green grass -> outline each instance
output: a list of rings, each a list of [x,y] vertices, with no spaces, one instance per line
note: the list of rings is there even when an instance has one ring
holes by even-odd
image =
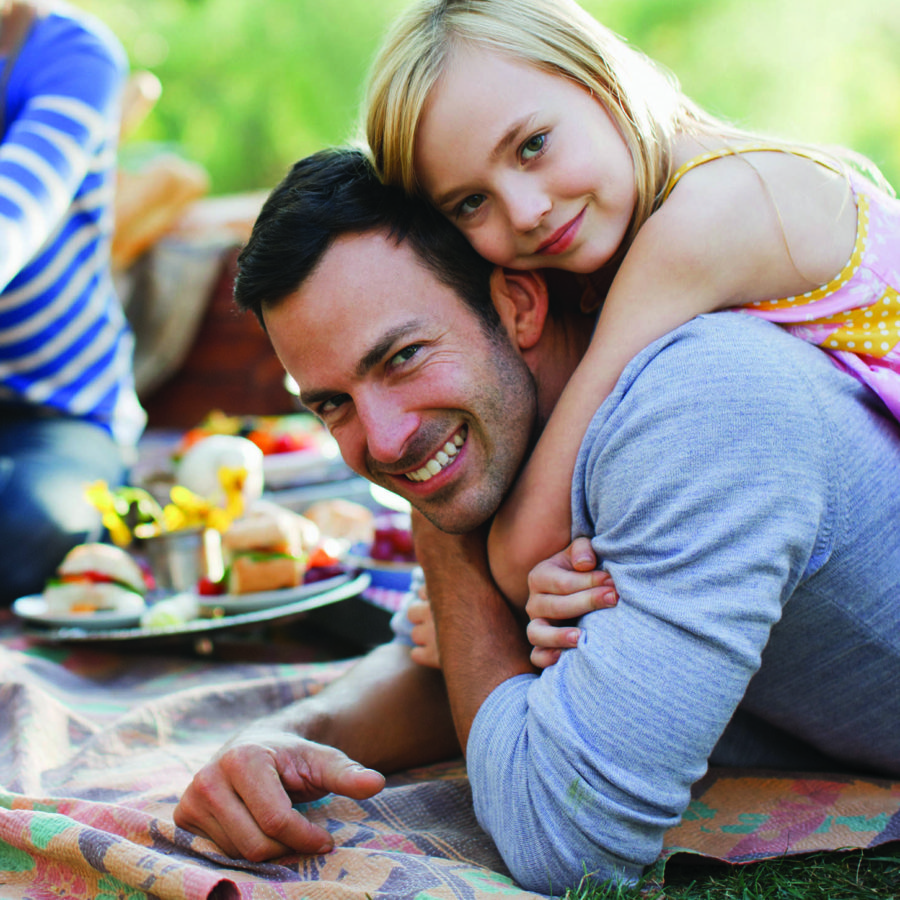
[[[894,844],[870,850],[812,854],[807,856],[785,858],[738,866],[730,866],[688,857],[676,858],[666,866],[664,887],[660,888],[651,878],[637,888],[586,884],[566,894],[565,900],[694,900],[900,900],[900,848]]]

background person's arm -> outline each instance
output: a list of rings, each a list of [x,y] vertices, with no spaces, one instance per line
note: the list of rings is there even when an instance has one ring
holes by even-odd
[[[114,185],[106,176],[114,158],[119,130],[119,101],[127,64],[123,51],[111,36],[105,37],[83,28],[77,21],[51,15],[47,21],[36,24],[12,72],[7,94],[5,131],[0,148],[0,260],[0,291],[33,260],[38,250],[52,237],[81,189],[82,219],[108,230]]]

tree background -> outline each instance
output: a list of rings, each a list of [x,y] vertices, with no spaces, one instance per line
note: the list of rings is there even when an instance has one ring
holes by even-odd
[[[343,143],[355,135],[363,84],[374,52],[389,23],[409,0],[74,0],[108,24],[124,44],[133,67],[151,69],[164,85],[159,103],[125,149],[125,159],[138,148],[172,147],[209,170],[214,194],[272,188],[295,160],[327,145]],[[583,7],[677,75],[687,93],[708,109],[740,125],[800,140],[844,144],[870,157],[897,188],[900,181],[900,0],[638,0],[582,0]]]

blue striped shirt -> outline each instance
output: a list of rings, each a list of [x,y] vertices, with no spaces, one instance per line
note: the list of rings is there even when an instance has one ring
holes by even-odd
[[[146,421],[133,384],[133,338],[112,283],[109,255],[112,230],[120,92],[127,65],[121,46],[104,26],[67,6],[56,4],[48,15],[36,22],[11,73],[6,99],[5,133],[0,144],[0,402],[23,403],[98,422],[126,447],[135,443]]]

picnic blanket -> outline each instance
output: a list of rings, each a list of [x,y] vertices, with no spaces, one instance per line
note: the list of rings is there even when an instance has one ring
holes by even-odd
[[[479,900],[501,896],[535,898],[514,885],[488,836],[476,824],[463,762],[459,760],[391,776],[383,793],[365,802],[330,796],[309,806],[309,815],[334,833],[337,848],[326,856],[290,856],[259,865],[226,857],[213,843],[175,828],[171,813],[193,774],[240,724],[317,690],[344,671],[349,662],[239,663],[83,645],[44,645],[8,636],[0,647],[0,897],[35,900],[135,900],[139,898],[303,898]],[[778,775],[721,770],[706,776],[681,825],[668,833],[663,859],[682,851],[734,862],[815,850],[870,846],[900,838],[900,783],[850,777]]]

